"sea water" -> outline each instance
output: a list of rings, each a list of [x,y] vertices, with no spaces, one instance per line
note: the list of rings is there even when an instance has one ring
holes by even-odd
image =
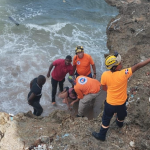
[[[45,1],[37,0],[1,0],[0,3],[0,110],[9,113],[16,114],[20,112],[26,112],[33,109],[27,103],[27,97],[29,90],[29,84],[31,80],[41,74],[46,76],[50,64],[55,60],[61,58],[65,58],[66,55],[70,55],[73,57],[75,54],[75,47],[78,45],[82,45],[86,53],[90,54],[95,61],[97,73],[97,79],[99,80],[102,73],[105,69],[104,62],[104,54],[109,52],[106,45],[107,41],[106,30],[107,25],[111,18],[115,17],[118,13],[117,9],[108,5],[104,0],[43,0]],[[67,109],[66,105],[59,99],[57,97],[57,107],[51,106],[51,82],[49,77],[43,87],[43,95],[41,99],[41,104],[44,109],[43,115],[47,115],[55,109]],[[10,18],[10,17],[20,25],[18,27]],[[65,86],[70,83],[65,82]]]

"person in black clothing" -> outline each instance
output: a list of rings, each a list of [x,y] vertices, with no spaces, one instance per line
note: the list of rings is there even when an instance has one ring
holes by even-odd
[[[42,114],[43,110],[43,109],[40,104],[40,99],[42,95],[42,86],[45,84],[46,80],[45,76],[41,75],[37,76],[39,77],[33,79],[30,83],[30,91],[28,95],[28,104],[32,106],[34,110],[33,113],[34,115],[39,116]]]

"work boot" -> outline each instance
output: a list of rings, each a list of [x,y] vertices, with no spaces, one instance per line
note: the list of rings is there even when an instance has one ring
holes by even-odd
[[[77,113],[76,117],[85,117],[83,116],[79,116]]]
[[[97,139],[103,141],[105,141],[106,135],[108,128],[104,128],[102,126],[99,133],[93,132],[92,131],[92,136],[93,136]]]
[[[105,139],[100,136],[99,133],[98,133],[94,131],[93,133],[92,131],[92,136],[93,136],[98,140],[105,141]]]

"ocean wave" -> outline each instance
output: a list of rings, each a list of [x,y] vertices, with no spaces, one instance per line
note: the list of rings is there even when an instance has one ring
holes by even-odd
[[[64,27],[65,27],[67,23],[57,23],[57,24],[46,26],[42,26],[34,24],[26,24],[26,27],[30,29],[43,30],[47,32],[54,32],[54,33],[59,31]]]
[[[114,12],[106,6],[103,6],[103,2],[99,1],[89,1],[85,0],[82,2],[79,0],[75,1],[71,0],[65,2],[57,0],[48,0],[47,3],[44,1],[20,1],[20,3],[15,3],[15,0],[7,1],[7,5],[4,1],[0,3],[2,17],[0,20],[0,27],[1,31],[0,38],[0,54],[1,66],[0,71],[1,75],[0,80],[1,87],[0,88],[1,92],[0,99],[1,110],[11,113],[25,112],[33,108],[27,104],[27,95],[29,91],[29,82],[40,74],[46,75],[50,64],[55,60],[59,58],[65,58],[66,55],[70,55],[73,57],[75,54],[75,47],[78,45],[82,45],[86,53],[90,54],[96,63],[97,71],[97,78],[100,78],[100,74],[104,69],[104,59],[103,55],[108,52],[106,45],[107,36],[106,35],[106,25],[109,20],[116,12]],[[41,101],[41,103],[45,110],[44,115],[49,114],[52,110],[66,108],[62,101],[56,98],[59,107],[55,108],[51,105],[51,80],[48,78],[43,88],[43,95]],[[21,25],[17,26],[8,19],[9,15]]]

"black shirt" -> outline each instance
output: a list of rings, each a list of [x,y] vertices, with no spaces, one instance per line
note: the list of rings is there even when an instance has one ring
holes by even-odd
[[[42,87],[40,87],[37,83],[37,78],[34,78],[32,82],[32,86],[30,91],[28,95],[28,99],[30,97],[31,93],[33,93],[37,96],[32,100],[35,101],[40,101],[40,99],[42,95]]]

